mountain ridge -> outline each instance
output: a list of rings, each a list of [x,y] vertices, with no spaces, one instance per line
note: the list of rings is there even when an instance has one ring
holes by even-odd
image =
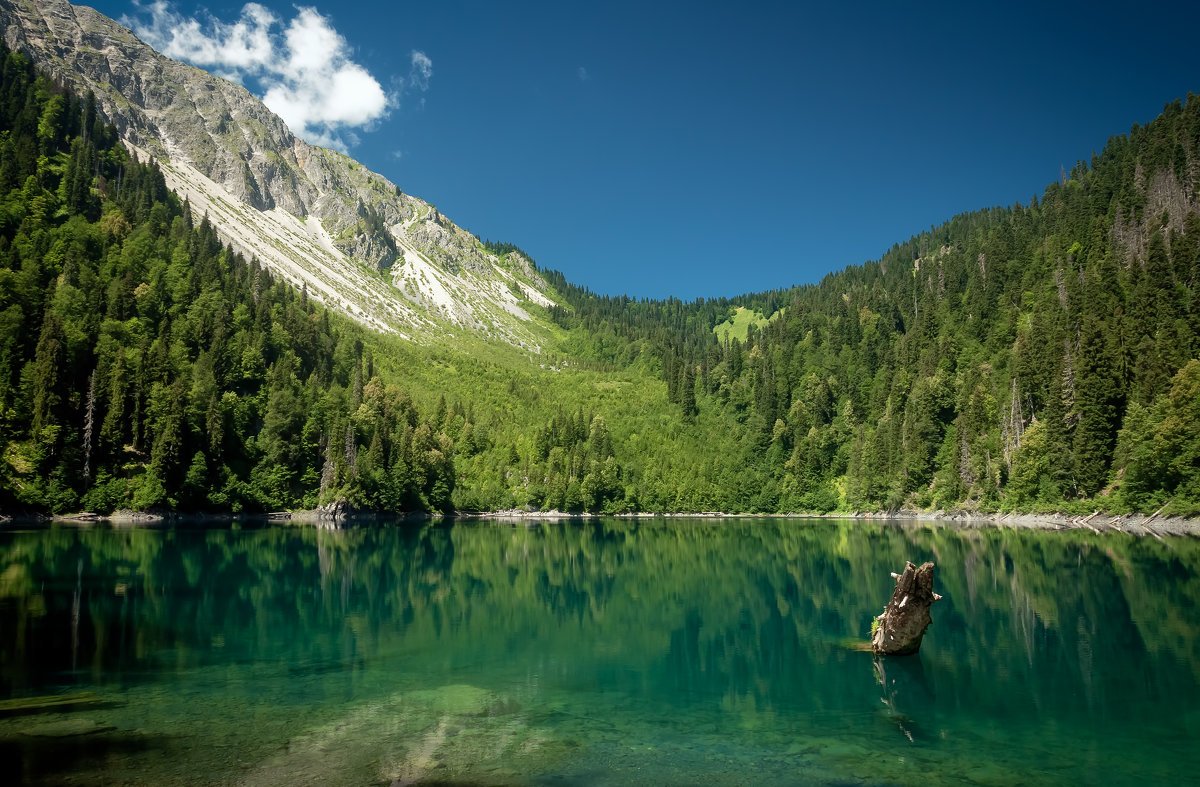
[[[245,88],[159,54],[124,27],[95,10],[60,0],[0,0],[0,15],[8,47],[27,52],[39,67],[81,94],[94,93],[101,116],[116,126],[127,146],[141,158],[152,158],[160,165],[169,185],[211,218],[219,233],[239,251],[257,257],[269,268],[310,295],[373,328],[417,340],[465,330],[540,352],[544,333],[530,311],[553,305],[556,295],[530,261],[521,254],[496,255],[430,205],[344,155],[303,141]]]

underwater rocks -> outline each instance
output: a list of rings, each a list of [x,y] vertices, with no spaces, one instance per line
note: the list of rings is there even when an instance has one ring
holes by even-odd
[[[245,784],[356,784],[381,783],[399,786],[431,782],[503,784],[518,781],[521,773],[536,772],[568,753],[568,747],[553,740],[548,730],[532,724],[516,700],[493,691],[469,685],[455,684],[432,689],[405,692],[355,707],[337,720],[318,726],[290,740],[283,751],[261,763],[241,780]]]
[[[100,734],[117,730],[114,725],[98,722],[94,720],[82,718],[68,718],[56,721],[51,721],[32,725],[21,732],[27,737],[58,739]]]

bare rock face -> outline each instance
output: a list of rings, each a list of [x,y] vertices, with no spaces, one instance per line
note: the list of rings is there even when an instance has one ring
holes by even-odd
[[[306,287],[310,296],[372,327],[419,340],[447,326],[475,330],[511,344],[532,347],[536,334],[526,326],[532,319],[512,292],[513,285],[532,292],[530,301],[550,303],[550,287],[536,270],[488,251],[479,240],[441,215],[436,209],[340,152],[315,146],[295,136],[283,121],[245,88],[159,54],[119,24],[92,9],[60,0],[0,0],[0,33],[9,47],[26,53],[38,67],[82,95],[93,91],[100,114],[117,129],[138,158],[153,157],[163,169],[168,185],[190,201],[238,251],[253,257],[297,287]]]
[[[103,117],[115,124],[127,141],[159,158],[185,161],[255,210],[283,209],[300,218],[315,214],[349,247],[357,234],[355,202],[373,190],[381,194],[396,193],[392,184],[374,183],[369,175],[345,166],[348,159],[310,145],[295,137],[286,125],[245,88],[159,54],[122,27],[93,9],[58,0],[0,0],[7,43],[32,55],[37,64],[80,93],[93,90]],[[376,209],[389,221],[404,219],[401,207],[380,199]]]
[[[942,597],[933,591],[934,564],[928,561],[917,568],[912,562],[907,562],[903,574],[891,574],[897,581],[891,598],[883,612],[877,619],[878,625],[873,627],[871,646],[875,655],[910,655],[918,652],[925,632],[932,621],[929,608]]]

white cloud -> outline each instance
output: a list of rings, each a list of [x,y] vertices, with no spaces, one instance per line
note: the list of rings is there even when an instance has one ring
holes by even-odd
[[[203,67],[223,77],[244,84],[251,81],[259,87],[264,104],[282,118],[295,134],[313,143],[341,149],[358,142],[354,129],[369,130],[374,123],[386,117],[399,100],[399,90],[388,94],[377,79],[353,59],[349,43],[330,25],[330,20],[311,7],[298,7],[295,16],[286,23],[257,2],[245,4],[238,19],[230,24],[205,13],[201,19],[183,17],[164,0],[156,0],[148,5],[137,5],[139,17],[122,19],[136,34],[165,55]],[[427,92],[432,74],[432,62],[423,52],[413,51],[407,88]]]
[[[590,75],[587,69],[583,66],[579,66],[577,70],[577,76],[580,82],[585,82],[590,79]]]

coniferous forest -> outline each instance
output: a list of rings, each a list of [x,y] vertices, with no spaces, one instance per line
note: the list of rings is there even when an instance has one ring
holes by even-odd
[[[338,317],[224,246],[209,223],[168,191],[156,167],[133,160],[87,96],[75,96],[35,72],[26,56],[4,51],[0,106],[0,511],[141,510],[268,511],[344,501],[363,509],[390,511],[523,508],[604,511],[831,511],[919,509],[1200,511],[1200,98],[1191,96],[1072,169],[1027,204],[966,213],[892,248],[879,261],[844,269],[811,286],[693,303],[595,295],[543,270],[562,302],[543,315],[560,337],[553,364],[490,360],[475,347],[405,348]],[[741,338],[713,332],[738,306],[763,315]],[[498,255],[518,251],[509,244],[488,244]]]
[[[451,444],[402,391],[376,377],[369,350],[331,324],[329,313],[224,247],[209,224],[170,194],[157,168],[132,160],[112,129],[97,120],[94,99],[72,95],[36,73],[24,54],[4,52],[0,112],[0,431],[4,461],[0,466],[0,508],[7,510],[93,510],[175,508],[197,511],[248,511],[315,506],[323,500],[344,499],[362,507],[394,510],[447,509],[454,486]]]
[[[1050,509],[1099,496],[1101,508],[1152,510],[1171,500],[1179,510],[1196,510],[1200,495],[1200,215],[1200,96],[1170,105],[1156,121],[1113,140],[1102,154],[1077,166],[1027,205],[967,213],[891,249],[880,261],[831,274],[817,285],[736,300],[775,317],[742,341],[716,341],[710,328],[730,311],[734,301],[689,304],[596,297],[558,281],[574,308],[554,315],[564,325],[578,325],[604,340],[593,340],[594,355],[613,364],[630,363],[630,347],[654,356],[673,400],[686,417],[707,406],[725,411],[755,438],[768,463],[761,507],[766,510],[893,510],[901,507]]]

